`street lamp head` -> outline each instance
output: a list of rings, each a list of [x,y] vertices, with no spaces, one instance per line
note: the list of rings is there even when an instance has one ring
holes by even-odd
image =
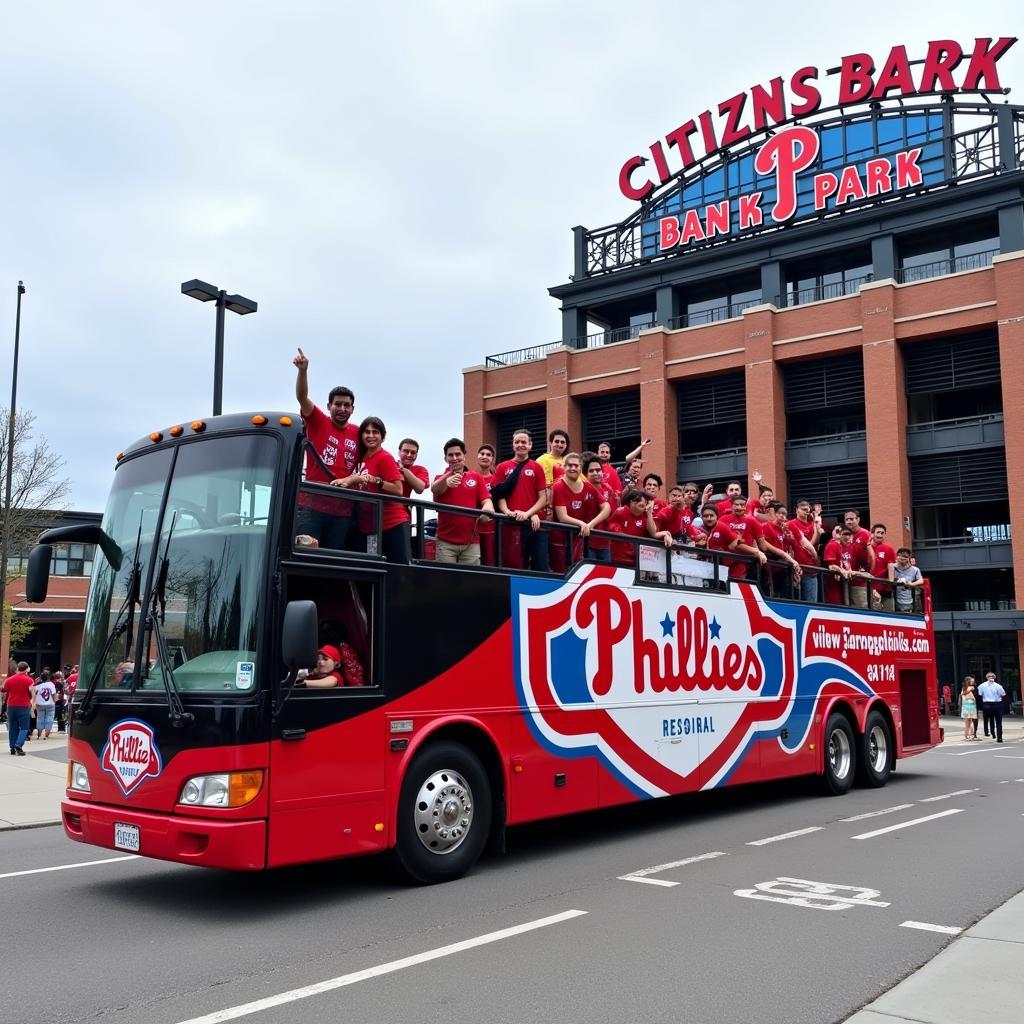
[[[240,315],[245,315],[256,312],[258,307],[256,302],[240,295],[235,294],[226,296],[225,301],[226,308]]]
[[[219,295],[219,290],[214,286],[198,279],[195,279],[182,283],[181,290],[182,293],[200,301],[206,302],[216,300]]]
[[[23,281],[19,280],[18,283],[18,295],[22,295],[26,293],[26,289],[24,285]]]

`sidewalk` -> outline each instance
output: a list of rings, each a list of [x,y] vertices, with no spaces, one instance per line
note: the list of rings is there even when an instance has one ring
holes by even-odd
[[[8,757],[7,727],[3,725],[0,741],[0,830],[36,827],[60,823],[60,801],[65,796],[66,773],[66,733],[53,732],[47,740],[31,740],[25,744],[26,757]]]

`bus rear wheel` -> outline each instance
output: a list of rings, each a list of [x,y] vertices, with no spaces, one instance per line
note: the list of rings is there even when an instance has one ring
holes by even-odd
[[[439,742],[428,746],[415,756],[405,776],[399,799],[396,835],[396,856],[401,870],[413,881],[424,885],[457,879],[471,868],[482,852],[490,830],[492,801],[487,774],[477,756],[466,747],[454,742]]]
[[[851,788],[856,772],[856,750],[853,730],[845,716],[837,712],[829,716],[825,731],[824,756],[824,786],[827,793],[833,795],[843,795]]]
[[[894,749],[892,733],[888,723],[883,715],[877,711],[873,711],[867,716],[857,767],[859,784],[869,788],[878,788],[884,786],[888,780],[892,768]]]

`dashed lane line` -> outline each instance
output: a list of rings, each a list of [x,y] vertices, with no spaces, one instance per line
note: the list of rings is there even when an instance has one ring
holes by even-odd
[[[618,877],[619,880],[636,882],[663,887],[675,887],[682,883],[673,881],[648,877],[665,871],[695,863],[709,860],[728,855],[722,851],[715,851],[700,855],[642,869]]]
[[[989,745],[978,748],[956,752],[945,752],[947,756],[966,756],[985,753],[995,753],[998,748],[997,746]]]
[[[912,803],[906,803],[874,811],[864,813],[845,818],[839,819],[842,822],[854,822],[908,809],[915,805]]]
[[[798,837],[823,830],[822,826],[811,827],[765,838],[759,840],[746,843],[746,845],[755,846],[761,846]]]
[[[922,803],[935,802],[963,795],[967,795],[979,791],[977,787],[970,789],[964,789],[921,799],[917,802]]]
[[[857,840],[868,839],[899,830],[919,825],[934,820],[963,812],[963,809],[958,809],[954,808],[921,818],[912,820],[869,832],[853,836],[852,839]]]
[[[906,921],[901,923],[900,927],[925,931],[949,935],[959,935],[963,930],[961,927],[945,926],[915,921]]]
[[[334,978],[221,1010],[185,1021],[180,1024],[218,1024],[291,1003],[436,960],[586,915],[587,911],[569,910],[562,913],[496,931]]]
[[[17,877],[92,866],[130,860],[141,859],[135,854],[84,862],[73,863],[42,868],[30,869],[0,874],[0,879],[12,878]]]

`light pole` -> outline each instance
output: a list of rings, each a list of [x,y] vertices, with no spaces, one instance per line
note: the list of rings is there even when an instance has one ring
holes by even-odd
[[[20,341],[20,325],[22,298],[26,290],[23,282],[19,280],[17,287],[17,303],[11,398],[9,416],[3,525],[0,531],[0,585],[4,588],[0,592],[0,613],[6,601],[7,567],[12,489],[15,437],[17,385]],[[7,628],[6,616],[0,615],[0,650],[4,659],[0,671],[6,673],[9,650],[9,638]]]
[[[246,315],[257,311],[257,302],[236,294],[229,295],[222,289],[198,279],[194,279],[181,284],[181,293],[203,302],[216,301],[216,307],[213,415],[221,415],[222,408],[224,345],[224,311],[226,307],[239,315]]]

